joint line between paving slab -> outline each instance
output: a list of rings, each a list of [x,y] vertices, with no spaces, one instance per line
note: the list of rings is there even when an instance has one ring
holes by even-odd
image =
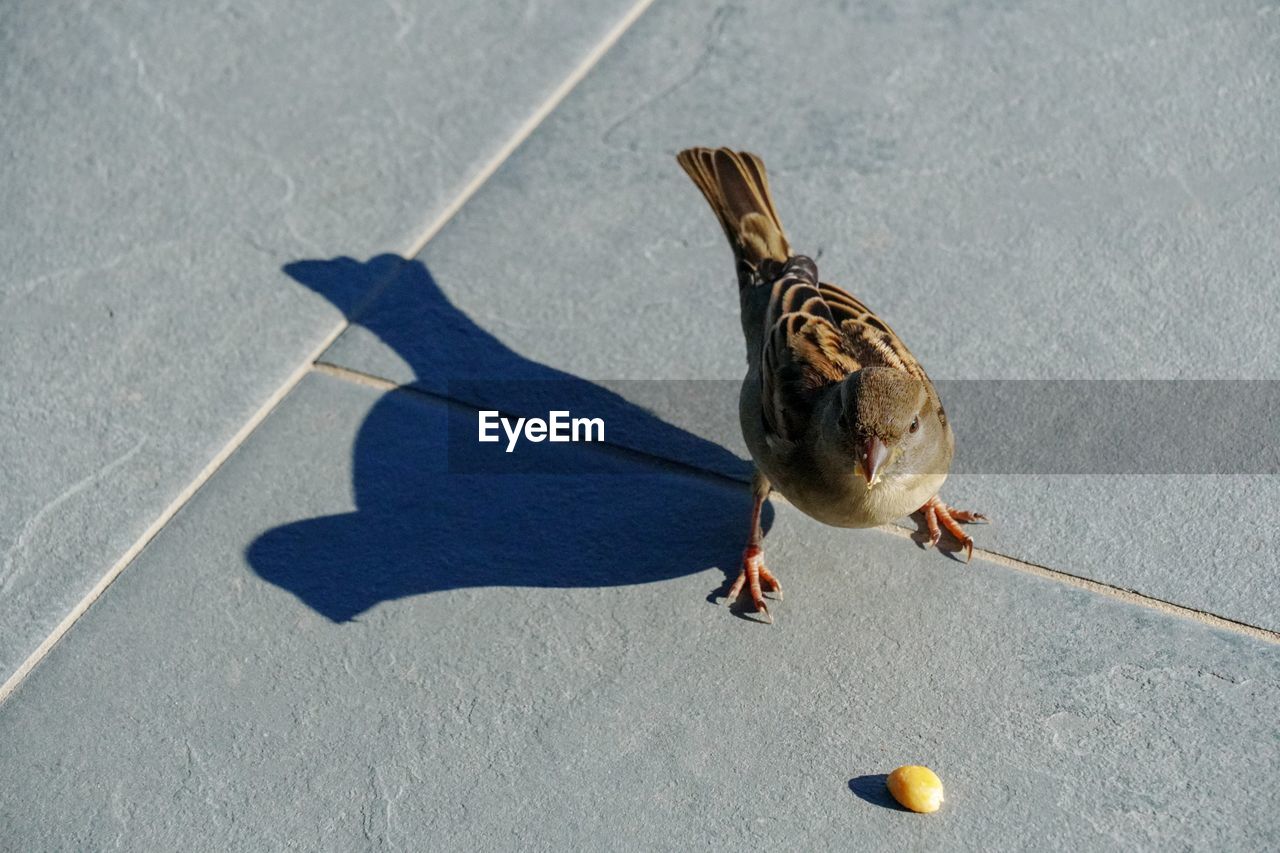
[[[362,385],[389,393],[403,394],[411,398],[421,398],[448,407],[458,407],[474,413],[479,409],[472,403],[441,393],[410,385],[400,385],[383,378],[346,367],[318,360],[313,369],[318,373],[356,384]],[[606,441],[596,446],[596,452],[619,454],[665,470],[675,471],[685,475],[710,479],[720,483],[728,482],[738,485],[745,485],[749,480],[736,478],[710,469],[613,442]],[[519,417],[518,413],[499,410],[499,416],[511,418]]]
[[[301,363],[170,504],[80,600],[41,643],[0,687],[0,703],[4,702],[57,643],[139,554],[222,465],[309,371],[312,363],[328,348],[345,327],[345,323],[325,337],[324,342],[313,350],[307,361]]]
[[[311,370],[320,357],[350,325],[350,319],[343,319],[253,414],[184,489],[83,597],[0,687],[0,703],[4,702],[123,571]],[[517,129],[497,152],[411,244],[403,257],[411,259],[420,253],[426,245],[550,114],[655,0],[639,0],[602,38],[570,73]],[[361,302],[367,306],[383,288],[376,287]]]
[[[1274,643],[1280,642],[1280,632],[1270,630],[1150,596],[1131,590],[1086,578],[991,551],[974,547],[974,555],[1008,568],[1072,586],[1100,595],[1198,622],[1211,627],[1243,634],[1253,638]],[[913,532],[894,523],[877,528],[910,540]]]
[[[1095,594],[1198,622],[1211,627],[1243,634],[1253,638],[1274,643],[1280,642],[1280,633],[1122,588],[983,549],[974,548],[975,555],[1004,567],[1088,591]],[[474,410],[474,406],[465,401],[411,386],[401,385],[386,379],[346,367],[318,361],[314,366],[315,372],[389,393],[404,393]],[[642,451],[609,444],[613,448],[650,462],[656,462],[667,468],[741,486],[746,482],[713,470],[699,468]],[[911,540],[913,532],[894,523],[875,528]]]
[[[425,246],[471,197],[532,134],[545,119],[583,79],[607,52],[649,7],[655,0],[639,0],[603,38],[508,140],[442,212],[427,227],[405,256],[411,259],[420,253]]]

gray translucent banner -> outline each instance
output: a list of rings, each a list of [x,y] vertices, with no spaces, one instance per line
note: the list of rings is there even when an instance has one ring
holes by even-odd
[[[1269,380],[953,380],[936,383],[958,442],[952,473],[1009,474],[1280,474],[1280,382]],[[457,411],[450,420],[449,468],[458,473],[587,473],[635,469],[618,461],[618,450],[746,479],[751,471],[738,423],[737,380],[612,380],[595,382],[568,377],[551,379],[495,380],[448,381],[444,395],[470,408],[499,412],[513,429],[520,418],[548,420],[583,419],[603,422],[603,442],[570,441],[530,440],[523,431],[513,445],[505,427],[497,426],[498,441],[480,442],[479,412]]]

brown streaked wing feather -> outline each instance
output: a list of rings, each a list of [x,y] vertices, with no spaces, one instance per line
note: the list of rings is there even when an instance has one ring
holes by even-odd
[[[766,430],[790,443],[798,440],[803,431],[817,394],[823,388],[839,381],[862,366],[849,346],[847,336],[838,326],[815,281],[798,271],[787,271],[773,284],[769,308],[766,314],[767,333],[762,352],[762,411]]]
[[[860,301],[839,287],[823,282],[818,288],[835,323],[842,331],[857,359],[864,366],[878,365],[902,370],[922,380],[928,380],[921,366],[895,332]]]
[[[773,284],[766,320],[767,333],[762,354],[762,408],[767,430],[790,443],[799,440],[820,390],[867,366],[882,366],[901,370],[928,383],[928,378],[921,366],[892,329],[856,298],[837,286],[818,282],[799,270],[786,270]]]

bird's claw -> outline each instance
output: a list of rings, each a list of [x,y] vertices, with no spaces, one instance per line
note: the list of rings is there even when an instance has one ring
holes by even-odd
[[[929,536],[926,548],[936,546],[941,539],[941,528],[945,528],[959,543],[966,553],[965,564],[971,563],[974,547],[973,539],[964,532],[959,523],[989,523],[989,519],[980,513],[950,508],[935,496],[919,509],[924,517]]]
[[[768,624],[773,624],[773,618],[764,599],[764,591],[772,592],[778,601],[782,601],[782,589],[777,579],[764,565],[761,550],[757,547],[749,547],[744,551],[742,568],[739,575],[730,588],[725,598],[725,605],[733,605],[745,587],[749,593],[754,609],[760,620]]]
[[[990,518],[983,514],[979,513],[948,508],[948,511],[954,520],[962,523],[983,524],[990,524]]]

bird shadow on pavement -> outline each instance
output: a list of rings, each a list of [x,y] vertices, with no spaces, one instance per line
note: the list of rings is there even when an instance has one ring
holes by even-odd
[[[670,424],[605,387],[522,357],[475,323],[449,301],[422,262],[385,254],[363,262],[348,258],[298,261],[283,268],[290,277],[332,301],[353,324],[371,333],[406,363],[414,379],[380,397],[362,422],[351,452],[355,511],[294,521],[261,533],[245,552],[253,571],[336,623],[350,621],[381,602],[438,591],[478,586],[601,587],[655,582],[719,567],[727,577],[737,574],[751,503],[750,491],[732,480],[749,478],[748,464],[723,447]],[[545,416],[552,409],[603,418],[609,444],[524,442],[513,452],[477,440],[477,409],[494,409],[511,416]],[[700,471],[674,460],[693,459],[730,477]],[[766,508],[766,530],[773,516]]]

